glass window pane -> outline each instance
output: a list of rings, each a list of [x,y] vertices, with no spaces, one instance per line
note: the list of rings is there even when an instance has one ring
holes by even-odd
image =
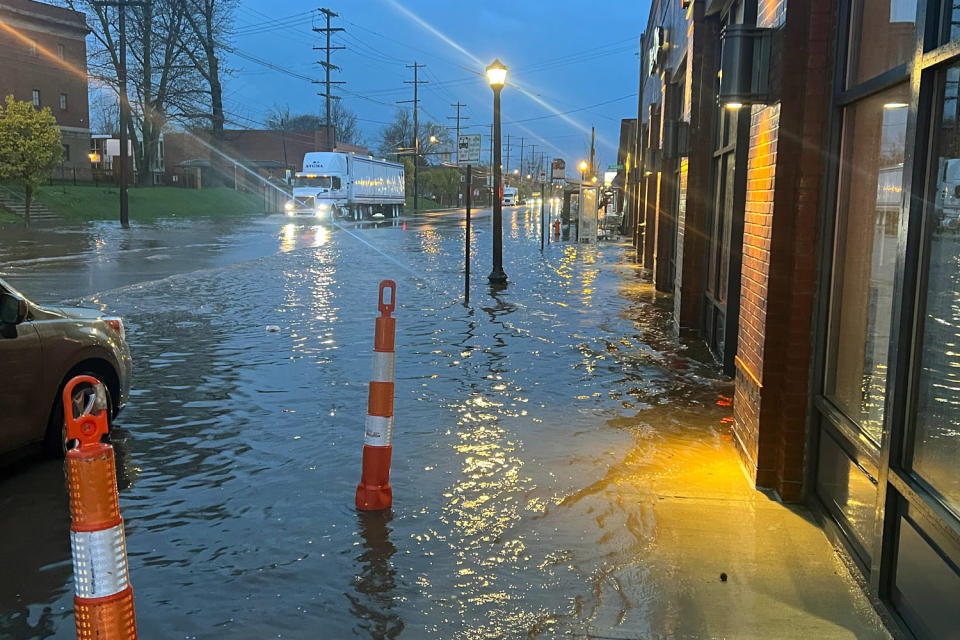
[[[817,477],[817,493],[829,509],[836,515],[843,517],[860,546],[858,552],[864,555],[864,560],[869,564],[874,535],[876,488],[875,481],[849,457],[826,430],[821,430]]]
[[[943,0],[943,27],[941,31],[940,43],[943,44],[949,41],[960,38],[960,4],[954,0]]]
[[[848,60],[847,87],[861,83],[906,62],[911,57],[915,38],[915,19],[917,7],[917,0],[853,0],[851,11],[850,45]]]
[[[840,181],[839,185],[834,263],[825,394],[875,442],[879,443],[882,430],[892,295],[897,245],[907,114],[908,85],[904,83],[858,102],[845,110]]]
[[[913,470],[938,492],[955,511],[960,515],[960,134],[956,127],[957,88],[960,77],[960,65],[945,70],[939,103],[941,111],[935,125],[933,140],[936,161],[930,163],[930,170],[937,172],[935,184],[936,193],[929,200],[932,204],[926,220],[929,230],[929,243],[927,252],[928,278],[925,296],[914,441]]]

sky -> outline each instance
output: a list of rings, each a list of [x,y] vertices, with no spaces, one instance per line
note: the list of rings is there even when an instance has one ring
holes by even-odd
[[[488,155],[493,96],[482,70],[497,57],[510,69],[502,97],[503,149],[506,164],[506,134],[510,134],[510,170],[519,166],[521,136],[528,161],[531,143],[550,157],[565,158],[571,175],[575,164],[589,155],[591,125],[596,128],[597,167],[615,163],[621,118],[636,117],[639,64],[639,38],[648,17],[649,1],[617,1],[599,6],[584,1],[492,0],[480,3],[451,0],[282,0],[240,0],[229,41],[246,58],[228,53],[227,66],[232,72],[225,84],[225,107],[230,121],[252,127],[260,125],[272,108],[289,106],[292,113],[323,113],[322,86],[310,82],[325,76],[318,62],[325,53],[312,49],[326,42],[311,27],[324,25],[317,10],[321,6],[340,14],[331,24],[346,29],[333,35],[333,45],[346,47],[333,53],[330,61],[342,69],[330,78],[347,83],[334,88],[345,106],[357,114],[365,143],[375,150],[383,127],[395,118],[397,109],[410,107],[395,102],[413,98],[413,70],[405,65],[423,64],[420,75],[421,120],[454,125],[455,102],[463,102],[461,133],[484,133],[484,153]]]

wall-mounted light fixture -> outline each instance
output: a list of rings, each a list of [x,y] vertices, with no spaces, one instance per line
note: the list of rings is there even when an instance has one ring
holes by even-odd
[[[719,103],[731,109],[736,109],[744,105],[757,104],[768,104],[773,101],[770,95],[769,73],[772,29],[738,24],[726,25],[721,33],[722,45],[720,76]]]

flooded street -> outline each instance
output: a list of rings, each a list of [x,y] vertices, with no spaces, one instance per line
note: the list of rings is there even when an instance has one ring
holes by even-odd
[[[504,212],[504,255],[510,286],[498,292],[487,286],[491,238],[488,214],[476,217],[471,305],[462,305],[462,214],[429,214],[413,221],[336,228],[274,216],[224,228],[184,222],[135,229],[127,240],[112,226],[54,236],[44,244],[4,243],[0,274],[36,301],[65,299],[116,311],[124,317],[135,367],[131,401],[115,424],[120,492],[139,627],[144,638],[548,638],[567,634],[577,637],[765,637],[751,625],[751,611],[786,610],[809,624],[787,624],[780,636],[847,631],[873,613],[837,559],[819,552],[802,565],[804,537],[785,563],[770,570],[765,587],[746,597],[736,568],[768,560],[769,532],[791,524],[830,548],[804,512],[785,508],[748,488],[731,445],[731,385],[695,346],[683,347],[672,335],[672,299],[660,299],[630,259],[630,245],[612,242],[593,247],[557,242],[539,251],[539,215],[521,207]],[[0,638],[74,638],[72,571],[62,464],[46,460],[0,478],[0,529],[6,543],[0,559]],[[396,390],[391,513],[358,513],[353,506],[360,468],[378,282],[386,277],[397,280]],[[829,611],[836,591],[798,586],[822,564],[853,607],[842,615]],[[716,516],[720,504],[737,503],[737,517]],[[58,242],[76,243],[75,256],[63,261]],[[686,523],[684,530],[663,525],[670,516]],[[730,571],[730,591],[716,577]]]

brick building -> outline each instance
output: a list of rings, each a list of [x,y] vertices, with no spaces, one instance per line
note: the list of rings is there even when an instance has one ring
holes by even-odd
[[[643,37],[636,141],[626,185],[627,214],[633,217],[637,259],[650,273],[657,290],[673,294],[675,331],[682,337],[704,341],[734,381],[734,440],[745,471],[757,487],[773,489],[784,501],[805,501],[820,518],[828,534],[846,547],[875,596],[906,636],[955,638],[960,622],[960,464],[960,40],[960,12],[955,3],[928,0],[654,0]]]
[[[49,107],[60,126],[64,149],[63,168],[69,171],[76,169],[88,177],[90,169],[89,153],[90,141],[86,50],[85,38],[89,30],[81,13],[31,0],[0,0],[0,97],[12,94],[19,101],[31,101],[36,107]]]
[[[241,130],[225,130],[222,140],[213,140],[207,132],[166,132],[165,138],[163,165],[165,169],[167,184],[181,184],[186,181],[196,186],[193,176],[200,175],[200,184],[212,186],[222,184],[233,186],[235,180],[244,184],[255,180],[250,171],[264,178],[283,179],[287,169],[295,172],[300,170],[305,153],[315,151],[340,151],[367,154],[367,148],[341,143],[331,150],[325,130],[292,131],[239,129]]]

